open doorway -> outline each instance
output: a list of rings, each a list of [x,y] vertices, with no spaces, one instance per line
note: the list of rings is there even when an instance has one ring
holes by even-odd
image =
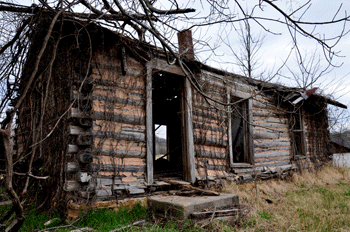
[[[183,165],[182,148],[182,125],[181,121],[182,117],[181,110],[183,78],[178,76],[173,75],[160,72],[153,73],[152,82],[153,126],[153,145],[154,175],[157,177],[178,177],[182,178]]]

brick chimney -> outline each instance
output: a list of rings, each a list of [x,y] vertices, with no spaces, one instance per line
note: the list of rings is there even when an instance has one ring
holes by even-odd
[[[179,52],[181,56],[182,57],[189,60],[195,60],[193,44],[192,38],[192,34],[191,30],[184,30],[179,32],[178,31],[177,37],[178,35]]]

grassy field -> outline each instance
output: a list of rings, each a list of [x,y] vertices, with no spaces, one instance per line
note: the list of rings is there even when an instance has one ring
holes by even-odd
[[[250,209],[248,213],[244,214],[240,221],[220,222],[214,222],[203,228],[195,222],[189,220],[185,221],[176,221],[169,219],[163,219],[155,218],[147,213],[147,209],[138,204],[131,210],[124,209],[118,212],[102,209],[88,212],[73,225],[79,228],[84,227],[93,228],[97,231],[108,231],[128,225],[140,220],[145,220],[144,225],[127,228],[121,231],[350,231],[350,169],[327,166],[321,170],[317,171],[305,171],[301,173],[296,173],[287,181],[274,180],[262,182],[239,185],[228,183],[222,191],[239,195],[241,203]],[[27,216],[27,220],[21,231],[36,231],[44,228],[44,223],[49,220],[54,221],[48,227],[64,225],[64,221],[56,214],[49,215],[32,212]],[[73,227],[50,231],[72,231]]]
[[[321,170],[294,174],[290,180],[284,181],[273,180],[271,181],[241,185],[227,184],[224,191],[239,194],[241,203],[250,207],[250,211],[242,223],[238,231],[350,231],[350,174],[349,169],[326,166]]]

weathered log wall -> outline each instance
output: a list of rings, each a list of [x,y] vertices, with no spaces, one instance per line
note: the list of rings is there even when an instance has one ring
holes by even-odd
[[[223,108],[223,106],[216,104],[202,96],[201,94],[194,90],[193,95],[193,129],[196,170],[196,177],[201,178],[208,176],[213,176],[224,175],[229,171],[228,154],[228,137],[227,130],[228,126],[227,113]],[[226,89],[222,79],[218,78],[213,74],[209,72],[201,72],[198,79],[204,94],[216,100],[223,102],[227,102]]]
[[[253,87],[236,78],[222,76],[208,72],[202,71],[200,80],[204,93],[213,98],[227,103],[227,96],[243,99],[252,99],[252,105],[251,112],[253,120],[248,123],[252,128],[253,145],[254,149],[252,162],[240,164],[230,164],[230,158],[228,114],[227,109],[210,101],[211,105],[200,93],[194,93],[193,98],[193,121],[196,164],[196,173],[197,179],[203,179],[203,176],[224,176],[230,173],[234,172],[238,174],[259,171],[265,168],[285,167],[292,164],[293,157],[291,140],[287,114],[285,110],[274,102],[273,96],[267,96]]]
[[[291,144],[291,140],[289,132],[288,118],[286,117],[286,113],[278,106],[274,104],[266,97],[257,96],[253,101],[253,112],[254,134],[254,161],[255,167],[276,167],[290,164],[290,160],[292,159]]]
[[[69,117],[74,119],[68,129],[70,134],[75,137],[75,144],[68,145],[68,152],[76,154],[79,162],[68,163],[67,171],[74,173],[67,181],[66,186],[67,191],[79,191],[80,198],[107,199],[114,196],[124,194],[137,194],[144,193],[145,185],[146,166],[145,161],[146,157],[145,118],[145,70],[143,64],[124,53],[124,60],[120,59],[120,50],[113,48],[107,53],[102,50],[96,51],[91,71],[86,81],[91,87],[91,91],[85,93],[72,89],[71,100],[86,103],[80,104],[69,110]]]

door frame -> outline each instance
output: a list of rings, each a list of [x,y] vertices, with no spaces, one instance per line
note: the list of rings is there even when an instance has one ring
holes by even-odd
[[[193,133],[192,112],[192,91],[191,84],[184,74],[180,67],[173,65],[169,65],[166,61],[156,58],[146,63],[146,115],[146,146],[147,174],[147,185],[152,185],[154,181],[153,174],[153,148],[154,150],[153,144],[154,140],[153,133],[153,111],[152,104],[153,100],[152,95],[152,79],[153,73],[158,71],[176,75],[184,77],[184,94],[182,94],[182,102],[184,103],[182,107],[184,112],[182,120],[183,132],[184,136],[183,153],[182,155],[183,159],[183,179],[191,183],[195,183],[195,168],[194,145]]]

